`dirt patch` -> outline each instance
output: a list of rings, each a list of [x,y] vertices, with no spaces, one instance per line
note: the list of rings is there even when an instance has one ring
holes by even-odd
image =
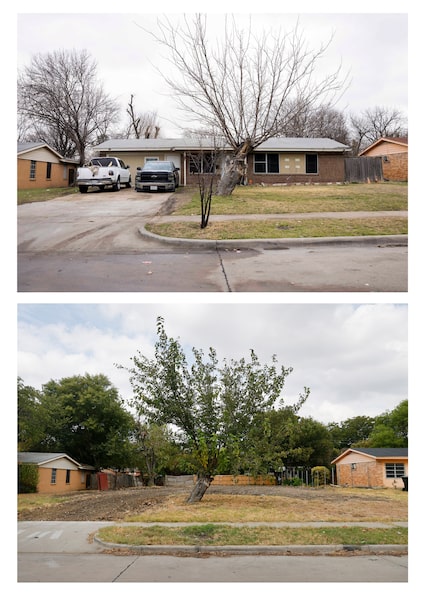
[[[207,495],[221,494],[266,497],[274,496],[290,498],[289,512],[297,511],[297,517],[303,520],[312,514],[312,520],[325,520],[328,514],[334,513],[341,520],[351,519],[351,514],[358,521],[370,515],[375,518],[392,518],[407,521],[407,498],[390,498],[388,491],[372,492],[363,489],[352,492],[334,488],[319,489],[284,487],[253,486],[233,487],[210,486]],[[18,516],[19,520],[72,521],[121,521],[131,516],[142,515],[163,508],[172,497],[186,499],[190,491],[189,487],[147,487],[105,491],[89,491],[70,494],[65,501],[47,506],[22,510]]]

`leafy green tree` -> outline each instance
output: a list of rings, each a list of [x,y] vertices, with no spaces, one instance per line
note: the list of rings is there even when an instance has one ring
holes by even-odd
[[[333,448],[331,438],[328,430],[326,426],[310,417],[299,417],[297,426],[292,435],[291,442],[291,452],[289,457],[289,461],[296,465],[315,466],[329,466],[333,456]]]
[[[327,426],[332,439],[335,455],[339,454],[344,450],[352,446],[366,446],[361,443],[366,442],[374,427],[376,419],[368,416],[356,416],[338,423],[331,423]]]
[[[373,447],[408,447],[408,400],[403,400],[393,411],[382,414],[376,418],[374,427],[368,438],[366,446]]]
[[[249,362],[243,358],[219,364],[215,350],[211,347],[206,358],[201,350],[193,349],[193,362],[189,363],[179,341],[167,336],[162,318],[157,319],[158,340],[155,345],[154,358],[148,358],[139,352],[132,358],[133,366],[128,369],[134,394],[133,403],[138,413],[149,421],[173,426],[178,434],[197,474],[198,480],[189,497],[188,503],[201,500],[215,475],[228,458],[232,467],[255,464],[258,459],[258,441],[265,426],[264,412],[271,410],[278,401],[286,378],[293,369],[281,367],[278,372],[275,356],[271,364],[262,366],[252,349]],[[306,389],[300,398],[301,404],[308,397]]]
[[[44,410],[40,403],[40,394],[37,389],[30,386],[26,386],[19,376],[17,385],[18,415],[18,449],[21,451],[32,451],[43,438],[44,434],[45,417]]]
[[[50,381],[43,386],[40,396],[41,406],[45,416],[44,435],[38,444],[41,451],[63,451],[80,462],[93,465],[97,468],[106,467],[126,467],[131,461],[131,444],[130,439],[134,425],[134,418],[124,407],[117,391],[106,376],[85,374],[84,376],[74,376]]]
[[[282,466],[293,465],[299,466],[328,465],[332,457],[332,443],[327,427],[313,419],[308,417],[300,417],[297,413],[300,409],[296,406],[269,411],[267,415],[271,430],[266,431],[268,438],[260,438],[260,445],[261,449],[270,451],[270,458],[275,460],[277,454],[277,462],[274,468]]]
[[[154,485],[156,476],[164,473],[169,464],[172,452],[173,440],[166,426],[153,423],[144,423],[137,420],[134,435],[134,465],[138,467],[141,471],[143,476],[147,475],[149,487]]]

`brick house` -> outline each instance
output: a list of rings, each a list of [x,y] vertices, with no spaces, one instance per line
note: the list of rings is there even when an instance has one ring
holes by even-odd
[[[408,137],[383,137],[378,140],[361,152],[358,156],[365,157],[381,157],[382,160],[383,174],[384,179],[394,181],[408,181]]]
[[[28,452],[18,452],[18,464],[35,464],[38,468],[39,478],[37,488],[38,493],[64,493],[91,488],[91,475],[95,472],[95,468],[91,466],[79,463],[66,454],[62,453]]]
[[[336,483],[341,486],[360,487],[383,487],[400,489],[404,489],[404,483],[401,477],[408,477],[408,448],[349,448],[330,463],[336,466]]]
[[[76,171],[80,161],[64,158],[48,145],[42,142],[33,142],[31,143],[18,143],[17,156],[17,186],[18,190],[53,187],[51,188],[73,186],[75,181]]]
[[[247,158],[247,171],[246,184],[284,184],[344,182],[344,155],[349,149],[346,145],[327,138],[271,138],[257,147]],[[185,138],[181,139],[114,139],[106,141],[93,148],[93,156],[113,155],[122,159],[130,168],[133,179],[138,167],[142,167],[147,160],[172,160],[180,170],[180,185],[196,185],[200,174],[216,173],[220,175],[225,159],[232,153],[228,146],[218,149],[214,163],[214,145],[211,139],[202,140]]]

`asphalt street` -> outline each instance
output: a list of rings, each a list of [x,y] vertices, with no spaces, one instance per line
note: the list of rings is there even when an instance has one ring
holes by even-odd
[[[353,241],[287,241],[254,242],[244,241],[200,244],[172,241],[146,236],[144,225],[159,218],[167,211],[169,194],[141,194],[129,188],[117,192],[98,192],[85,195],[76,194],[47,202],[25,204],[18,207],[18,291],[25,292],[313,292],[407,292],[407,244],[395,238],[357,239]]]

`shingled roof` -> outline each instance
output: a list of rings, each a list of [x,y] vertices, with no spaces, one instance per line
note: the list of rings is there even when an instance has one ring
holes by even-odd
[[[396,459],[401,458],[408,458],[408,448],[366,448],[352,447],[341,453],[336,459],[335,459],[330,463],[334,464],[344,457],[350,453],[361,453],[366,456],[375,458],[380,459],[388,459],[392,458]]]

